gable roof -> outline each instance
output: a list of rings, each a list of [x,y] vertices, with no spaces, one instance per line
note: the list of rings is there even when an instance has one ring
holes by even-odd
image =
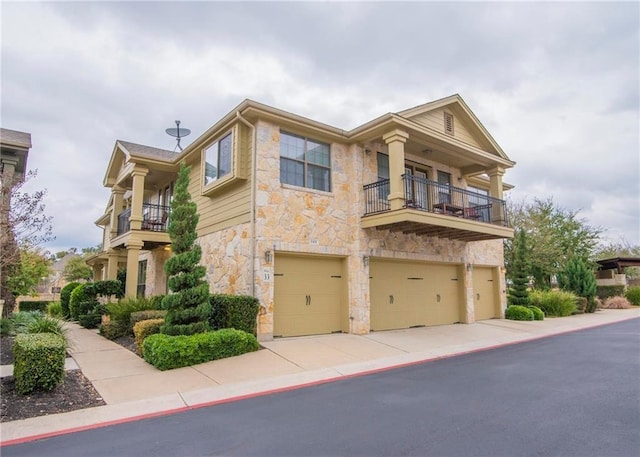
[[[120,144],[124,151],[130,155],[128,156],[135,155],[150,156],[156,158],[169,160],[173,160],[179,154],[172,151],[138,144],[121,140],[117,140],[117,144]]]

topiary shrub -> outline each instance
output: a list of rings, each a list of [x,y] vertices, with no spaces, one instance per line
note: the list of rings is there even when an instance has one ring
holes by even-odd
[[[143,354],[146,361],[161,370],[165,370],[188,366],[255,351],[259,349],[259,345],[255,337],[249,333],[233,329],[224,329],[213,332],[199,333],[191,335],[182,335],[174,336],[163,334],[156,334],[148,336],[143,343]]]
[[[146,338],[151,335],[156,334],[160,332],[160,327],[165,320],[162,318],[154,318],[156,319],[151,319],[139,321],[135,323],[133,329],[135,340],[136,345],[139,353],[144,355],[143,348],[143,343]]]
[[[162,302],[165,296],[166,295],[155,295],[148,298],[152,306],[152,309],[156,309],[158,310],[162,309]]]
[[[19,311],[36,311],[45,312],[49,303],[48,301],[21,301],[19,305]]]
[[[603,300],[611,296],[620,296],[624,295],[625,286],[621,285],[616,286],[612,285],[610,286],[597,286],[596,291],[596,296],[602,300]]]
[[[22,394],[28,394],[36,390],[51,391],[64,379],[64,366],[66,351],[64,339],[59,335],[48,333],[36,333],[34,334],[20,334],[16,336],[12,349],[14,354],[14,373],[16,390]]]
[[[631,305],[636,306],[640,306],[640,287],[636,286],[632,286],[634,287],[629,287],[624,295],[630,303]]]
[[[123,287],[120,281],[116,279],[117,280],[108,280],[98,281],[93,284],[96,295],[105,296],[110,296],[115,295],[118,299],[123,297],[122,290],[123,292]]]
[[[529,306],[528,308],[532,311],[534,319],[534,320],[538,320],[540,321],[544,320],[544,312],[539,308],[535,306]]]
[[[62,287],[60,294],[60,301],[63,313],[63,318],[71,318],[69,304],[71,296],[72,291],[82,283],[72,282]]]
[[[532,310],[527,307],[516,305],[508,306],[505,313],[505,318],[510,320],[529,321],[534,320],[534,314]]]
[[[546,316],[562,317],[571,315],[576,312],[578,298],[575,294],[568,292],[556,290],[535,290],[530,292],[530,301],[531,305],[540,308]]]
[[[99,303],[92,283],[86,283],[85,284],[81,284],[72,291],[69,303],[70,317],[74,320],[79,320],[80,316],[86,315],[92,312]]]
[[[212,309],[210,322],[212,327],[216,330],[227,328],[232,328],[256,335],[256,325],[259,308],[259,302],[257,298],[251,296],[241,295],[213,294],[210,297],[211,311]]]
[[[509,289],[507,298],[509,306],[514,305],[525,306],[529,306],[529,296],[528,287],[529,279],[527,259],[528,251],[526,235],[525,231],[521,229],[517,233],[514,240],[514,260],[511,268],[510,275],[512,279],[512,285]]]
[[[605,299],[601,306],[604,309],[626,309],[631,308],[631,303],[625,297],[619,296],[615,296],[613,297],[609,297]]]

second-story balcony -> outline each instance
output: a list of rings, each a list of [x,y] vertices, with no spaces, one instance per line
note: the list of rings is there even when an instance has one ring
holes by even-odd
[[[170,207],[161,205],[153,204],[143,203],[143,219],[141,225],[141,230],[145,231],[160,232],[167,232],[168,220],[170,213]],[[131,229],[130,225],[131,209],[129,208],[118,214],[118,227],[117,234],[118,236],[130,231]]]
[[[403,175],[404,193],[404,204],[402,208],[392,211],[389,203],[390,181],[387,179],[364,185],[365,211],[362,221],[363,229],[372,227],[421,235],[469,241],[509,238],[513,237],[513,230],[509,227],[505,201],[490,196],[411,175]]]

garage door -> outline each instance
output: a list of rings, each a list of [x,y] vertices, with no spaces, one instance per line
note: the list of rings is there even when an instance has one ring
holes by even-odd
[[[346,275],[343,274],[343,262],[340,258],[309,257],[285,255],[276,255],[274,269],[274,336],[297,336],[337,332],[342,330],[342,324],[343,298],[345,294]]]
[[[460,321],[461,302],[459,268],[455,265],[445,265],[414,262],[402,262],[379,259],[372,259],[370,265],[370,322],[371,330],[383,330],[405,328],[416,326],[451,324]]]
[[[497,317],[497,309],[494,278],[493,275],[493,268],[487,267],[474,267],[473,272],[474,303],[475,309],[475,320],[485,320]]]

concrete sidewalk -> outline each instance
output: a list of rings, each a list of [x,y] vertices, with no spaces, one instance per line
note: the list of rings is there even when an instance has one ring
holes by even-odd
[[[94,427],[98,424],[120,422],[254,395],[339,379],[350,376],[539,338],[640,317],[640,308],[624,310],[603,310],[596,313],[534,321],[488,320],[469,325],[452,325],[380,332],[364,335],[336,334],[282,339],[262,343],[263,350],[236,357],[163,372],[157,370],[129,351],[92,331],[69,323],[72,344],[71,355],[84,374],[93,384],[107,405],[66,413],[2,423],[0,443],[5,444]]]

